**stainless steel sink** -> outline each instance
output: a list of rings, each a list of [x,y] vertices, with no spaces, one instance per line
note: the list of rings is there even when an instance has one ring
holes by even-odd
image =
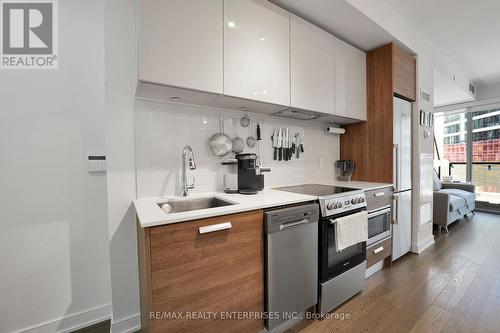
[[[170,209],[169,213],[175,213],[189,211],[199,210],[233,205],[236,204],[216,197],[204,197],[202,198],[185,199],[171,200],[159,203],[160,208],[165,204],[170,204]]]

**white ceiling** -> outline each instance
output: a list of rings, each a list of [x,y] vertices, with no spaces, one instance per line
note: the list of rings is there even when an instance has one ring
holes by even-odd
[[[434,107],[459,103],[473,100],[473,97],[464,90],[461,87],[457,85],[447,77],[442,74],[441,72],[434,70]]]
[[[416,1],[408,0],[387,0],[404,18],[432,42],[439,51],[460,70],[474,82],[486,85],[493,84],[500,82],[500,0],[420,0]]]
[[[331,33],[343,40],[365,51],[370,51],[395,39],[387,32],[345,1],[341,0],[269,0],[272,2],[305,19]]]

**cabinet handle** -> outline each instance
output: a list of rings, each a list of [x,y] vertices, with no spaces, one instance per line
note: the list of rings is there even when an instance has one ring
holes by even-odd
[[[385,195],[385,192],[378,192],[374,193],[375,198],[376,197],[383,196]]]
[[[377,254],[384,250],[384,248],[382,245],[381,247],[377,247],[379,248],[373,250],[374,254]]]
[[[399,183],[400,179],[399,178],[399,145],[394,143],[393,148],[393,179],[394,183],[393,187],[395,191],[399,191],[400,184]]]
[[[399,212],[399,206],[398,199],[398,195],[394,195],[393,198],[393,209],[392,214],[393,212],[392,224],[398,224]]]
[[[204,234],[218,231],[230,229],[232,228],[232,226],[231,222],[225,222],[227,223],[223,223],[212,225],[207,226],[199,227],[199,232],[200,234]]]

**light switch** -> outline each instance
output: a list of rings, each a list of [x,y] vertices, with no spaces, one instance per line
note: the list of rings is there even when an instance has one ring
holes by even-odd
[[[106,155],[88,155],[88,171],[91,172],[103,172],[107,171]]]
[[[319,160],[319,168],[323,169],[325,166],[325,159],[324,157],[320,157]]]

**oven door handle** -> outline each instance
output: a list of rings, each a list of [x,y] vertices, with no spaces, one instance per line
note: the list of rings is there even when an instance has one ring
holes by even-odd
[[[368,214],[368,219],[385,214],[391,212],[391,208],[390,206],[386,208],[372,213]]]

